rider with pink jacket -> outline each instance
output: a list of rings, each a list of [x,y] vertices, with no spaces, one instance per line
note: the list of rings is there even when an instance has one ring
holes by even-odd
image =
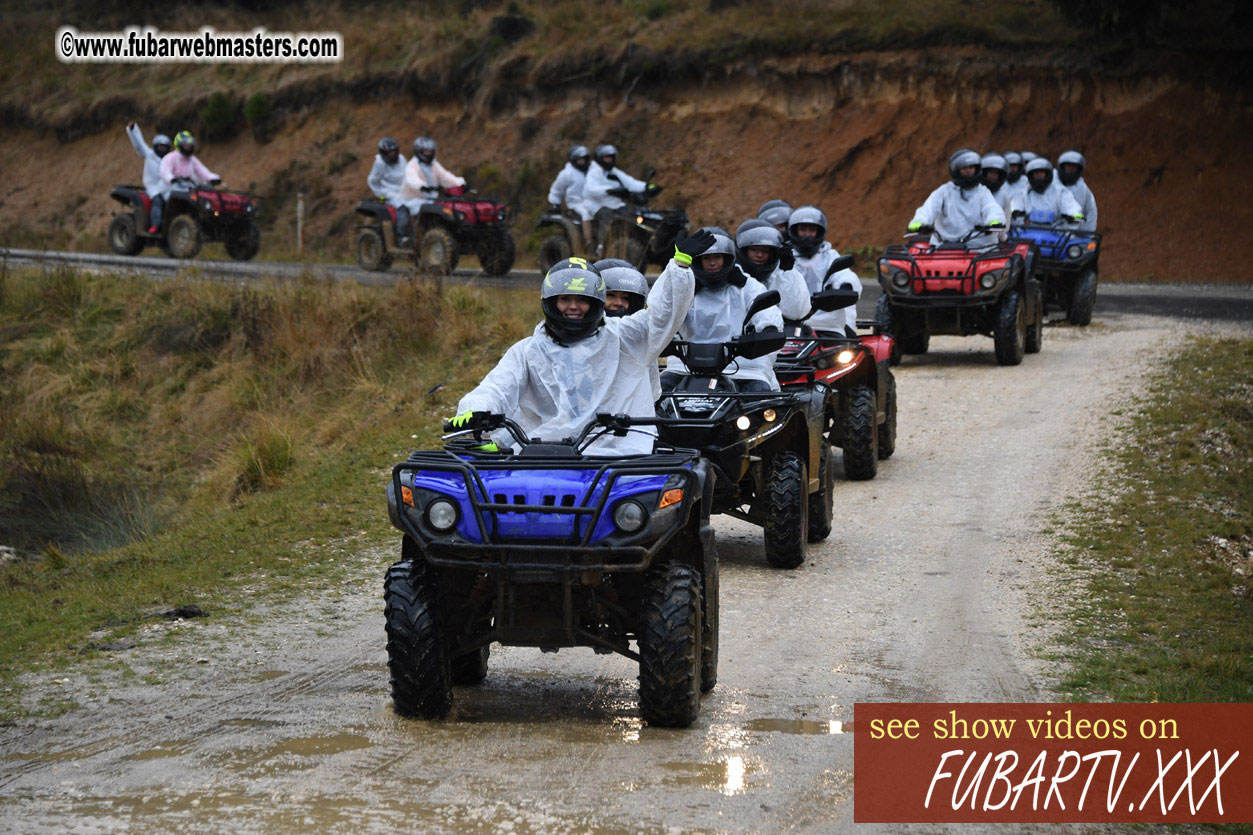
[[[175,138],[174,144],[177,153],[168,153],[162,158],[160,170],[161,181],[170,185],[174,180],[182,178],[191,179],[197,184],[206,183],[215,184],[220,181],[218,175],[210,171],[194,154],[196,142],[188,131],[181,131]]]
[[[465,185],[464,178],[451,174],[435,159],[436,143],[431,138],[424,136],[413,141],[414,155],[406,167],[404,181],[398,200],[406,204],[412,212],[417,213],[423,200],[437,195],[439,188],[448,189]]]

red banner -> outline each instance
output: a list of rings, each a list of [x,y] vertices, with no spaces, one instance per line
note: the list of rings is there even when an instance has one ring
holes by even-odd
[[[869,703],[854,705],[854,818],[856,822],[908,823],[913,822],[1253,822],[1253,704]]]

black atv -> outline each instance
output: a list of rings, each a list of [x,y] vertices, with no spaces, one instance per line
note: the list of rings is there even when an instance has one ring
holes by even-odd
[[[548,232],[538,246],[538,263],[541,273],[546,273],[556,263],[570,257],[576,252],[577,244],[582,241],[581,217],[572,211],[550,207],[541,214],[536,228]]]
[[[774,567],[795,568],[804,562],[806,541],[820,541],[830,534],[833,508],[833,451],[826,437],[833,390],[821,385],[784,392],[743,392],[722,372],[737,357],[756,358],[781,350],[786,340],[786,334],[770,329],[760,332],[749,331],[726,343],[673,342],[666,352],[680,358],[690,371],[673,391],[664,392],[658,402],[659,436],[665,443],[699,449],[714,473],[713,512],[734,516],[764,527],[766,559]],[[777,290],[761,294],[750,307],[744,325],[758,312],[779,302]]]
[[[649,208],[648,202],[661,192],[662,188],[650,182],[656,171],[650,168],[646,173],[644,189],[633,192],[626,189],[612,189],[607,193],[628,202],[610,218],[608,227],[601,236],[604,244],[603,258],[619,258],[629,262],[643,273],[651,263],[664,268],[673,256],[675,243],[681,233],[685,236],[689,221],[685,209],[657,210]]]
[[[120,255],[137,255],[146,245],[157,245],[168,255],[182,259],[195,258],[205,242],[223,241],[227,253],[233,260],[246,261],[256,256],[260,245],[260,232],[255,220],[258,198],[248,193],[221,188],[218,180],[206,185],[199,185],[188,179],[178,179],[166,200],[161,228],[150,234],[151,199],[142,186],[116,184],[109,195],[126,209],[114,215],[108,230],[110,247]]]
[[[390,268],[395,255],[414,258],[417,269],[437,275],[451,275],[462,255],[473,254],[478,258],[484,273],[493,276],[505,275],[511,269],[516,258],[516,245],[509,230],[513,220],[512,208],[506,204],[478,196],[475,191],[458,186],[424,200],[418,212],[411,215],[410,243],[402,246],[396,227],[396,209],[385,204],[369,200],[360,202],[355,210],[363,219],[358,227],[356,250],[358,263],[364,270],[381,271]]]
[[[824,387],[832,392],[828,405],[829,442],[842,450],[845,476],[851,480],[867,480],[875,477],[879,460],[889,458],[895,450],[897,412],[896,383],[890,368],[892,337],[885,334],[864,335],[817,332],[802,321],[786,320],[785,325],[788,341],[776,359],[775,370],[782,389]],[[857,303],[857,291],[832,289],[813,294],[811,299],[813,307],[805,319],[815,312],[839,310]]]
[[[698,714],[701,695],[716,684],[718,647],[718,562],[710,514],[709,467],[694,450],[659,446],[653,454],[610,457],[584,455],[584,448],[600,434],[633,432],[628,418],[601,414],[576,438],[550,444],[527,438],[518,425],[500,415],[481,412],[441,450],[415,452],[395,467],[387,491],[390,520],[402,532],[401,559],[387,571],[384,598],[393,705],[400,715],[429,719],[444,717],[451,708],[454,684],[475,685],[486,678],[490,644],[537,647],[546,652],[579,645],[604,654],[616,652],[640,663],[640,713],[651,725],[688,726]],[[504,427],[513,437],[519,452],[482,452],[485,433]]]

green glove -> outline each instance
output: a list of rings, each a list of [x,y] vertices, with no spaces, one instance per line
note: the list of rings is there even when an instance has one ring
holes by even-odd
[[[700,228],[690,236],[681,238],[676,241],[674,260],[682,266],[690,266],[694,258],[707,251],[716,242],[713,234]]]
[[[1084,220],[1084,215],[1081,213],[1077,213],[1072,215],[1072,219],[1076,222],[1080,222]]]
[[[502,451],[495,442],[490,441],[472,448],[478,451],[494,453]]]
[[[920,230],[922,225],[920,221],[911,221],[907,227],[908,231],[912,232],[916,232]]]
[[[995,229],[999,229],[1004,227],[1003,223],[999,221],[993,221],[986,225],[990,228]]]
[[[459,429],[466,426],[471,420],[473,413],[472,411],[468,410],[452,418],[449,422],[451,426]]]
[[[378,194],[380,195],[376,195],[377,200],[382,203],[386,203],[387,199],[384,195]]]

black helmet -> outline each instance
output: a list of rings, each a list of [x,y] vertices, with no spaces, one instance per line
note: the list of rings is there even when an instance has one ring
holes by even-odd
[[[962,189],[968,189],[976,187],[980,181],[979,176],[980,172],[981,158],[978,152],[970,149],[960,149],[952,154],[949,161],[949,170],[952,181]],[[973,165],[976,169],[974,174],[970,176],[961,175],[960,170]]]
[[[160,157],[164,157],[171,150],[172,144],[170,138],[164,134],[157,134],[153,140],[152,146],[155,153]]]
[[[414,140],[413,147],[414,153],[422,163],[429,164],[434,160],[436,153],[436,144],[434,140],[427,136],[421,136]]]
[[[714,243],[706,250],[692,260],[691,266],[697,285],[697,291],[718,289],[729,283],[742,287],[747,277],[736,267],[736,247],[730,237],[717,227],[702,227],[703,231],[710,232],[714,237]],[[705,271],[701,265],[701,257],[717,254],[726,255],[722,269],[715,271]]]
[[[576,145],[571,147],[568,153],[568,160],[575,168],[586,173],[590,165],[591,159],[591,155],[587,147],[583,145]]]
[[[1026,169],[1026,175],[1030,188],[1042,195],[1049,187],[1053,180],[1054,174],[1051,163],[1045,158],[1038,157],[1027,164]],[[1043,175],[1039,177],[1032,176],[1035,171],[1044,171]]]
[[[626,293],[628,297],[628,306],[626,310],[606,310],[605,315],[609,317],[619,317],[633,314],[645,308],[649,288],[645,277],[629,262],[622,259],[603,259],[592,264],[605,280],[606,293],[615,291]]]
[[[178,151],[186,156],[190,156],[194,153],[196,146],[196,142],[191,133],[185,130],[178,133],[175,138],[174,143],[175,147]]]
[[[1057,171],[1057,178],[1064,186],[1073,186],[1083,174],[1086,167],[1086,159],[1079,151],[1069,150],[1062,153],[1058,158]],[[1077,170],[1070,172],[1064,167],[1069,164],[1077,165]]]
[[[547,334],[560,344],[567,346],[593,335],[603,323],[606,285],[603,277],[597,269],[583,258],[574,257],[561,260],[552,266],[546,275],[541,288],[541,302]],[[577,295],[587,297],[591,305],[586,315],[580,319],[571,319],[562,315],[557,306],[557,298],[562,295]]]
[[[393,164],[399,159],[399,144],[394,138],[388,137],[380,139],[377,146],[379,155],[389,164]]]
[[[1008,168],[1005,158],[998,154],[992,153],[983,156],[981,162],[982,169],[980,174],[981,180],[995,195],[1005,183],[1007,178]]]
[[[759,281],[764,281],[779,265],[779,252],[782,246],[782,237],[777,228],[767,220],[756,218],[745,221],[737,230],[735,242],[740,254],[739,260],[740,268]],[[748,258],[744,250],[749,246],[768,247],[772,252],[764,264],[758,266]]]
[[[811,257],[820,249],[827,230],[827,219],[824,213],[812,204],[797,208],[788,218],[788,234],[795,250],[803,257]],[[813,239],[805,238],[799,235],[797,228],[800,224],[811,224],[819,227],[819,233]]]
[[[594,158],[597,163],[606,170],[612,169],[616,162],[617,151],[616,147],[610,144],[601,144],[595,148]]]

